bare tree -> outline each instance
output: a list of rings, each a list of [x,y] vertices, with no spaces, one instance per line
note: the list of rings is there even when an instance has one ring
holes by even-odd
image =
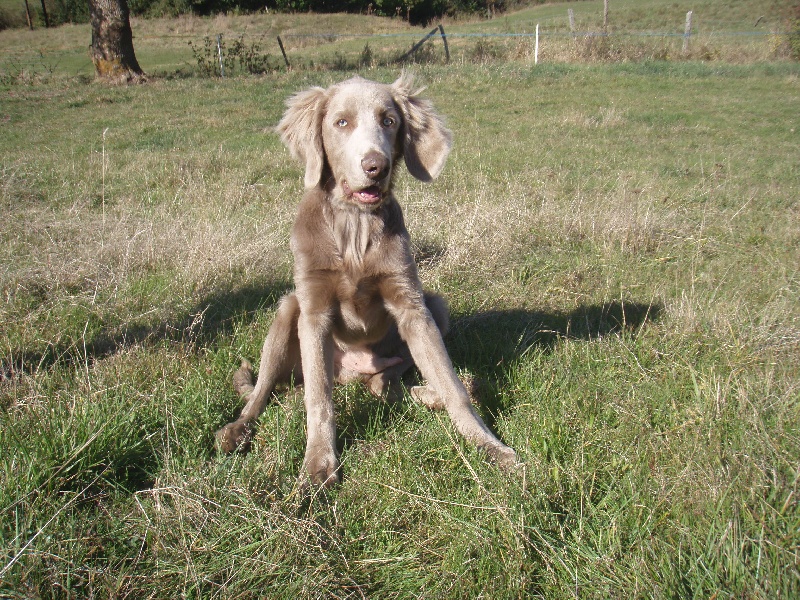
[[[90,52],[97,76],[102,79],[118,82],[130,82],[143,81],[145,77],[134,52],[127,0],[89,0],[90,17],[92,28],[92,42]]]

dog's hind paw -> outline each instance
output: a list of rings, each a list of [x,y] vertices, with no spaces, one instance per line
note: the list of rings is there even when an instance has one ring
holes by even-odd
[[[442,410],[446,408],[445,402],[437,392],[429,385],[421,385],[419,386],[414,386],[410,389],[410,393],[413,399],[432,410]]]
[[[389,402],[399,402],[403,397],[403,387],[399,377],[393,377],[385,372],[373,375],[366,381],[366,385],[369,390],[375,397],[384,398]]]
[[[251,363],[245,359],[243,360],[239,369],[233,374],[233,385],[235,392],[241,397],[245,397],[254,389],[253,384],[253,369]]]
[[[246,423],[233,422],[223,427],[216,432],[216,443],[221,452],[226,454],[230,454],[236,451],[244,453],[249,450],[252,437],[252,430]]]

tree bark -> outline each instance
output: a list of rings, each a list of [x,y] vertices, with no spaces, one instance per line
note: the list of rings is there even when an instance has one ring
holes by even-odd
[[[90,16],[92,28],[92,41],[90,54],[98,78],[121,83],[143,81],[145,76],[137,60],[134,52],[127,0],[89,0]]]

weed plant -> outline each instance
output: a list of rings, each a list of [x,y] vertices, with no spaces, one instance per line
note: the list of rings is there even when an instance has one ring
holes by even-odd
[[[206,76],[234,76],[242,74],[258,75],[263,74],[276,70],[278,66],[278,61],[263,50],[263,40],[247,41],[242,35],[229,43],[220,36],[216,40],[207,35],[203,40],[202,45],[188,42],[197,66],[198,74]]]

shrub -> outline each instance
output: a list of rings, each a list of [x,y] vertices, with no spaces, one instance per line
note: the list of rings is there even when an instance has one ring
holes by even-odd
[[[4,6],[0,8],[0,30],[22,27],[26,25],[26,19],[23,11],[11,11],[8,7]]]
[[[129,0],[129,7],[132,14],[141,16],[152,17],[173,17],[178,15],[192,12],[192,4],[190,0]]]
[[[85,23],[89,21],[89,4],[87,0],[51,0],[48,4],[48,11],[51,25],[67,23]]]
[[[225,75],[233,75],[241,73],[261,74],[278,69],[279,62],[273,62],[272,56],[263,51],[260,39],[247,44],[243,35],[228,44],[224,39],[220,39],[219,48],[216,39],[208,36],[204,37],[202,44],[189,43],[200,74],[209,77],[223,75],[220,71],[219,56],[220,50],[222,55],[222,64]]]

